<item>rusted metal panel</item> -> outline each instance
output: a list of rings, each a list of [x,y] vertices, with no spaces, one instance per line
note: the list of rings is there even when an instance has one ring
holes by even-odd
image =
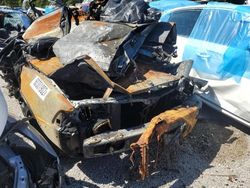
[[[145,91],[150,89],[155,86],[159,86],[165,83],[167,83],[171,81],[177,80],[178,78],[170,74],[153,70],[150,70],[143,74],[143,80],[136,83],[132,84],[128,86],[127,90],[129,93],[133,93],[133,94],[145,92]]]
[[[168,132],[171,126],[172,126],[176,123],[180,122],[185,123],[186,127],[182,133],[182,137],[186,137],[191,131],[195,125],[197,121],[198,108],[196,107],[179,107],[179,108],[168,110],[158,115],[151,119],[149,125],[145,131],[141,136],[138,141],[130,145],[131,148],[133,152],[132,153],[130,159],[133,164],[134,162],[134,156],[135,152],[139,150],[139,151],[141,155],[141,161],[139,167],[139,172],[141,176],[142,180],[143,180],[149,175],[148,168],[149,159],[148,155],[149,149],[149,144],[151,141],[153,136],[156,136],[158,142],[160,142],[162,138],[162,136]]]
[[[154,70],[155,66],[150,65],[152,66],[140,64],[139,63],[136,72],[131,75],[129,75],[125,78],[124,79],[117,82],[117,83],[112,81],[107,75],[94,60],[90,57],[86,55],[85,56],[81,56],[76,59],[84,59],[85,62],[90,66],[107,82],[110,87],[122,93],[129,94],[127,95],[142,93],[155,87],[164,87],[164,84],[168,84],[172,82],[176,81],[180,79],[180,76],[176,76],[162,71]]]
[[[23,35],[23,39],[27,41],[28,41],[31,39],[35,39],[46,36],[55,37],[62,37],[62,32],[60,28],[60,22],[62,11],[62,9],[59,9],[57,10],[39,18],[32,23],[32,24],[26,31]],[[79,22],[86,20],[86,16],[84,16],[80,15],[79,17],[78,15]],[[73,17],[72,19],[72,23],[76,23]],[[73,27],[74,24],[72,24]]]
[[[135,94],[142,93],[153,88],[154,87],[164,87],[164,83],[169,83],[175,81],[179,79],[179,77],[165,72],[154,70],[153,71],[153,66],[145,68],[145,66],[141,64],[138,64],[137,73],[136,72],[137,78],[133,75],[132,76],[128,76],[124,81],[118,82],[121,84],[118,84],[112,81],[94,60],[88,56],[83,56],[78,58],[84,58],[84,61],[92,67],[110,86],[110,87],[115,89],[123,93],[131,94]],[[48,60],[45,60],[33,59],[29,61],[32,65],[40,71],[47,75],[49,75],[60,69],[64,67],[60,62],[59,58],[55,57],[52,58]]]
[[[128,146],[140,137],[141,134],[145,131],[147,124],[139,126],[128,129],[122,129],[115,131],[114,131],[107,133],[98,134],[83,141],[83,153],[85,158],[91,158],[103,156],[111,154],[119,153],[127,151],[129,147]],[[98,148],[99,147],[104,147],[108,148],[106,153],[100,152],[94,148]],[[124,142],[124,146],[120,148],[116,148],[115,145],[118,142]]]
[[[23,35],[24,40],[29,40],[35,37],[37,37],[44,34],[52,31],[56,29],[59,29],[60,31],[59,23],[60,25],[60,19],[62,11],[62,9],[59,9],[47,15],[41,17],[34,21],[33,23],[26,31]]]
[[[50,139],[60,148],[61,148],[58,135],[58,125],[54,121],[55,116],[61,111],[69,112],[73,110],[73,106],[72,105],[65,96],[61,93],[59,89],[54,86],[52,82],[48,80],[45,76],[33,69],[23,66],[21,76],[21,86],[20,91],[24,99],[29,107],[32,111],[33,115],[39,124],[41,128]]]
[[[29,61],[32,65],[40,71],[47,75],[49,75],[53,73],[57,70],[63,67],[64,66],[60,63],[59,58],[55,57],[54,57],[52,58],[51,58],[47,60],[45,60],[33,59]]]
[[[131,94],[137,94],[146,92],[150,90],[156,90],[154,89],[164,88],[164,84],[165,86],[167,82],[168,83],[176,81],[180,79],[180,75],[175,75],[162,71],[160,67],[154,64],[149,64],[137,63],[137,66],[135,71],[127,76],[121,79],[116,83],[118,83],[125,88]]]
[[[88,56],[84,56],[84,58],[85,62],[93,68],[105,81],[109,84],[111,88],[114,88],[123,93],[129,94],[129,92],[121,86],[118,84],[117,84],[110,79],[107,75],[100,67],[92,58]]]

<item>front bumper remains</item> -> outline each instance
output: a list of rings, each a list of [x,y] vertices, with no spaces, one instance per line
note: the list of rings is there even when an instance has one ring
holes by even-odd
[[[162,143],[169,146],[169,143],[173,143],[173,139],[179,139],[184,138],[191,132],[195,125],[197,120],[198,113],[201,107],[201,103],[195,96],[186,102],[182,105],[170,110],[167,110],[151,119],[149,123],[129,129],[123,129],[116,131],[109,132],[100,134],[84,140],[83,145],[83,153],[86,158],[98,157],[111,154],[120,153],[131,149],[132,153],[130,159],[133,165],[135,160],[135,153],[139,151],[141,159],[139,166],[139,172],[143,180],[149,175],[148,170],[148,162],[149,145],[152,140],[152,138],[156,138],[158,143]]]
[[[131,144],[137,140],[140,136],[145,131],[148,124],[147,124],[139,126],[128,129],[122,129],[115,131],[109,132],[96,135],[84,140],[83,143],[83,153],[85,158],[90,158],[99,157],[112,154],[120,153],[128,150]]]
[[[138,140],[142,134],[146,131],[149,126],[149,123],[146,124],[128,129],[123,129],[106,133],[99,134],[91,137],[83,141],[83,153],[85,158],[93,158],[125,152],[129,150],[130,149],[130,145]],[[168,132],[174,132],[181,128],[183,129],[186,125],[184,124],[176,123],[169,128]]]

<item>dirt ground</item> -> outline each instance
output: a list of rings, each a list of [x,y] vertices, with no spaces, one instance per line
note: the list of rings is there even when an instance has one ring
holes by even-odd
[[[151,176],[144,181],[136,181],[129,171],[131,164],[129,160],[129,153],[93,159],[83,160],[66,158],[62,159],[63,168],[66,175],[66,180],[63,187],[75,188],[82,187],[136,187],[171,187],[175,188],[188,187],[249,187],[250,183],[250,129],[241,125],[236,122],[204,105],[198,122],[190,136],[180,145],[172,149],[166,148],[161,152],[160,161],[157,165],[157,169],[151,169]],[[9,108],[9,112],[17,117],[21,118],[22,116],[18,103],[15,99],[8,97],[8,94],[5,83],[0,78],[0,86],[6,98]]]

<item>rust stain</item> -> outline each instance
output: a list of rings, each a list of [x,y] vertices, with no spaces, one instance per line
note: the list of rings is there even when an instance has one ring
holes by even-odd
[[[153,77],[157,77],[158,76],[159,77],[168,75],[167,76],[171,75],[170,74],[162,72],[151,70],[150,70],[144,74],[145,78],[149,79]]]
[[[58,137],[57,125],[52,122],[54,118],[59,111],[71,112],[74,108],[70,101],[61,93],[59,89],[54,86],[52,82],[50,82],[48,78],[34,69],[23,66],[20,78],[21,80],[21,84],[20,91],[24,99],[31,110],[34,116],[42,130],[43,130],[50,140],[52,140],[60,149],[61,147]],[[42,100],[32,88],[30,84],[38,76],[46,85],[50,90],[48,94],[44,100]]]
[[[136,94],[143,93],[149,90],[153,87],[157,87],[169,82],[174,81],[178,81],[176,80],[181,79],[178,76],[171,74],[162,70],[162,66],[155,64],[146,64],[138,62],[137,64],[137,68],[133,71],[129,72],[127,76],[116,81],[118,84],[125,88],[131,94]]]
[[[59,28],[60,30],[60,22],[62,11],[62,9],[59,9],[55,11],[39,18],[32,23],[32,24],[26,31],[23,35],[23,39],[25,40],[29,40],[40,35],[42,35],[50,32],[54,30]],[[80,15],[78,18],[80,23],[87,19],[87,16]],[[73,17],[72,18],[72,24],[76,22],[75,21]]]
[[[36,68],[40,71],[47,75],[49,75],[53,73],[59,69],[63,67],[63,66],[60,62],[59,58],[55,57],[53,57],[47,60],[43,60],[35,59],[30,60],[30,63]]]
[[[130,145],[131,150],[132,148],[132,153],[130,157],[131,162],[134,164],[134,155],[136,151],[140,151],[141,159],[139,167],[139,172],[141,176],[142,181],[143,180],[149,175],[148,169],[149,159],[148,161],[149,144],[151,140],[153,135],[155,135],[157,139],[158,142],[160,142],[163,135],[163,134],[167,133],[171,125],[173,125],[178,122],[182,122],[186,124],[188,126],[187,127],[182,134],[182,137],[186,137],[191,131],[195,125],[197,121],[196,117],[198,112],[198,108],[196,107],[188,107],[190,108],[183,107],[179,107],[179,108],[168,110],[158,115],[151,119],[149,125],[145,131],[141,136],[137,142]]]
[[[87,56],[82,56],[82,57],[88,65],[92,67],[104,80],[108,83],[110,87],[115,89],[119,91],[124,93],[129,94],[129,92],[127,92],[127,90],[118,84],[112,81],[107,75],[94,60],[90,57],[86,55]]]
[[[94,21],[94,26],[98,27],[103,26],[107,26],[107,23],[100,21]]]
[[[157,86],[165,83],[171,81],[178,79],[172,75],[171,75],[167,73],[151,70],[150,70],[144,74],[143,73],[143,77],[144,79],[136,83],[132,84],[129,87],[128,85],[127,91],[134,94],[144,92],[144,91],[149,89],[153,86]]]
[[[44,119],[48,124],[53,121],[52,120],[55,114],[59,111],[71,111],[73,110],[73,106],[54,86],[45,76],[38,72],[33,69],[24,66],[21,75],[21,92],[23,96],[32,110],[33,113],[38,115]],[[46,85],[50,90],[50,91],[47,97],[43,100],[41,99],[31,87],[30,84],[37,75]]]
[[[78,18],[80,23],[86,20],[87,20],[87,16],[85,15],[79,15]],[[74,18],[72,21],[75,22]]]
[[[34,21],[32,24],[26,31],[23,35],[24,40],[29,40],[37,36],[51,31],[59,27],[60,17],[61,17],[62,9],[59,9],[47,15],[41,17]]]

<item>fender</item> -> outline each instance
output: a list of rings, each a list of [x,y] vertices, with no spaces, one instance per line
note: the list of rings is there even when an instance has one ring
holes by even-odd
[[[9,116],[6,124],[6,128],[7,132],[5,133],[6,135],[10,132],[18,132],[24,136],[28,138],[36,144],[43,148],[45,150],[51,155],[56,158],[59,158],[54,150],[42,135],[33,127],[24,121],[26,121],[26,119],[22,120],[16,120],[13,116]]]
[[[46,151],[53,157],[55,158],[57,162],[58,176],[59,176],[58,179],[59,180],[58,185],[59,188],[62,187],[62,175],[60,165],[60,161],[58,156],[55,151],[42,135],[33,127],[26,122],[30,118],[28,118],[21,120],[16,120],[13,116],[9,116],[5,127],[5,130],[1,138],[1,140],[5,138],[9,133],[17,132],[29,139],[37,146],[39,146]]]

